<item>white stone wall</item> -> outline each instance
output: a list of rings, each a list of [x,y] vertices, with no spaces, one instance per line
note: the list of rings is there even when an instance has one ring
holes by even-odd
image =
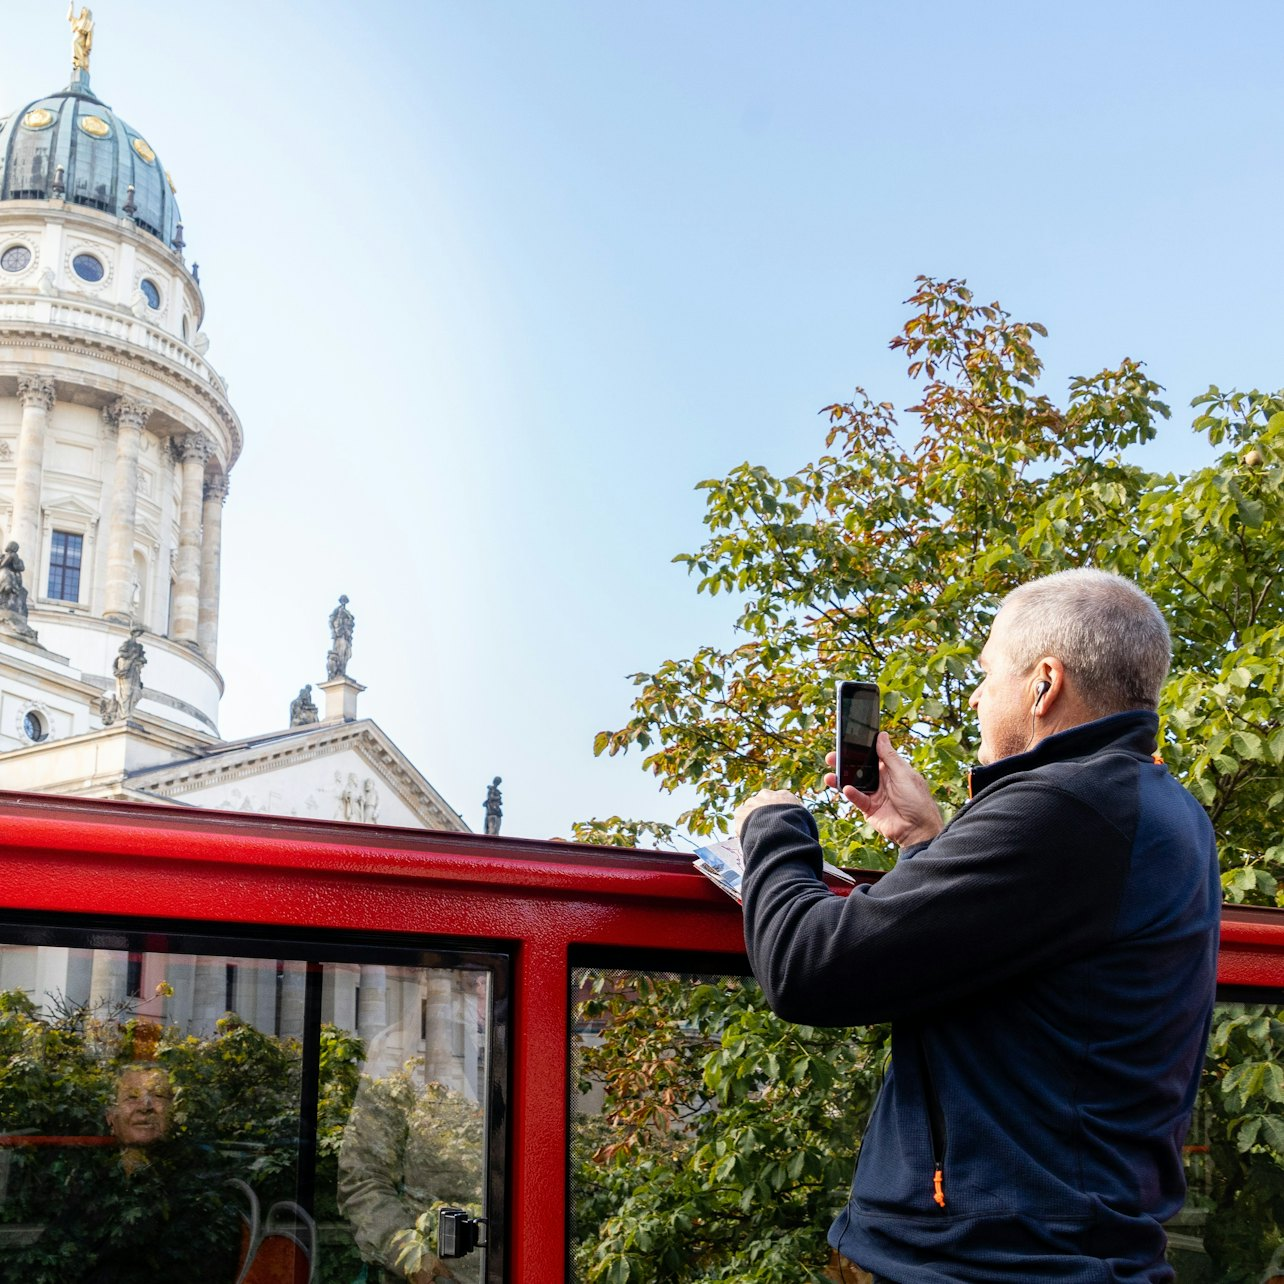
[[[56,201],[5,201],[5,217],[0,226],[0,254],[12,246],[25,246],[32,255],[29,265],[18,273],[3,273],[0,286],[70,291],[95,302],[128,308],[177,339],[196,342],[204,316],[204,302],[198,286],[184,267],[181,259],[153,236],[136,228],[130,221]],[[84,282],[72,269],[72,260],[79,253],[92,253],[104,266],[104,277],[99,283]],[[152,309],[140,289],[144,278],[152,282],[160,297],[160,308]]]
[[[211,787],[194,789],[178,795],[184,803],[221,810],[300,817],[316,820],[345,820],[424,829],[425,823],[392,786],[355,751],[347,750],[301,762],[288,762],[266,771],[254,771],[238,778],[226,779]]]
[[[241,448],[240,429],[222,381],[205,360],[204,299],[179,255],[126,219],[58,201],[0,202],[0,252],[22,245],[32,258],[19,272],[0,270],[0,546],[18,537],[31,616],[42,645],[68,659],[67,674],[101,685],[131,621],[143,627],[148,662],[140,710],[180,728],[215,735],[221,683],[216,670],[219,546],[226,477]],[[12,746],[9,705],[42,698],[50,707],[50,734],[75,734],[95,728],[96,695],[82,696],[85,718],[66,706],[67,691],[39,690],[38,674],[13,678],[0,663],[0,751]],[[55,530],[82,537],[83,560],[77,601],[49,597],[50,548]],[[78,253],[92,253],[105,268],[101,282],[84,282],[71,267]],[[144,279],[156,287],[160,305],[152,309],[140,287]]]

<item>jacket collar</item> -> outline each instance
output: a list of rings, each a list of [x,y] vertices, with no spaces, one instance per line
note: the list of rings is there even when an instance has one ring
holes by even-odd
[[[1007,757],[991,764],[974,766],[969,773],[969,798],[1012,774],[1031,770],[1049,763],[1087,759],[1107,750],[1132,754],[1141,759],[1153,759],[1157,747],[1158,715],[1149,710],[1135,710],[1113,715],[1076,726],[1048,737],[1027,752]]]

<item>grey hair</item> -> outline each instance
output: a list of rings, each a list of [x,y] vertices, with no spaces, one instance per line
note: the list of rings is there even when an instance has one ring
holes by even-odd
[[[1022,672],[1032,669],[1043,655],[1060,659],[1079,696],[1101,716],[1133,709],[1156,709],[1171,660],[1171,641],[1166,621],[1151,598],[1127,578],[1094,568],[1079,568],[1055,573],[1018,587],[1000,605],[1007,625],[1008,660]]]

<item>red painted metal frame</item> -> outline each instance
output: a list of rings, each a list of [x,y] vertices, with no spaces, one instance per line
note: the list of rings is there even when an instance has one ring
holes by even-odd
[[[418,938],[443,937],[510,946],[513,955],[508,1226],[521,1229],[508,1242],[509,1279],[552,1282],[564,1272],[566,1209],[568,962],[576,947],[741,954],[743,943],[739,910],[681,856],[538,841],[411,831],[0,793],[0,907],[12,910],[133,918],[243,927],[375,931]],[[1227,985],[1284,989],[1284,911],[1226,908],[1219,978]]]

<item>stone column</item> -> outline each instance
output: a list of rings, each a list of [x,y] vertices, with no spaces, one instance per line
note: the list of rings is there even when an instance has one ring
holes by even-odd
[[[212,664],[216,663],[221,570],[221,532],[222,510],[228,492],[228,479],[221,473],[212,476],[205,482],[201,552],[198,630],[198,644],[205,658]]]
[[[357,1032],[367,1044],[388,1026],[386,966],[378,965],[363,965],[360,968],[357,1013]]]
[[[16,461],[12,528],[7,539],[17,542],[28,571],[27,591],[35,593],[35,575],[39,552],[40,503],[43,457],[49,415],[54,405],[55,389],[53,378],[32,375],[18,377],[18,398],[23,406]]]
[[[105,409],[106,418],[116,426],[117,439],[113,489],[109,517],[107,566],[104,614],[108,619],[127,624],[132,622],[135,533],[138,487],[138,462],[143,430],[151,408],[137,399],[122,397]]]
[[[201,1035],[212,1035],[216,1029],[216,1022],[226,1011],[227,959],[220,956],[197,956],[194,965],[193,1001],[190,1021],[188,1026],[189,1032]]]
[[[111,1003],[125,998],[129,952],[96,948],[93,953],[89,1004],[93,1007]]]
[[[181,490],[178,551],[170,635],[172,639],[193,647],[197,645],[201,576],[201,528],[204,467],[211,450],[210,440],[199,434],[191,434],[174,442],[174,452],[181,462]]]

